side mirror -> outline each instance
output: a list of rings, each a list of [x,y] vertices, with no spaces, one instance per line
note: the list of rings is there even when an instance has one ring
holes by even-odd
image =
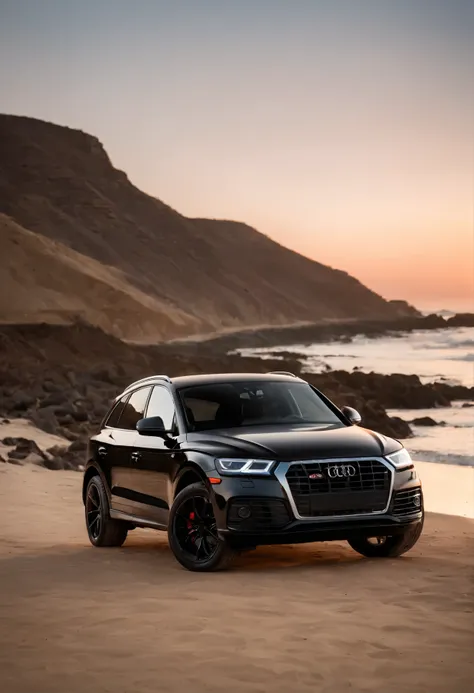
[[[351,407],[343,406],[341,411],[351,424],[354,425],[360,424],[362,419],[360,413],[355,409]]]
[[[162,437],[167,437],[167,432],[165,429],[164,423],[161,417],[157,416],[152,417],[144,418],[138,421],[136,425],[136,429],[140,435],[144,435]]]

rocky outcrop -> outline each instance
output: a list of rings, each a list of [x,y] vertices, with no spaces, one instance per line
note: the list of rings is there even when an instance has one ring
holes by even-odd
[[[450,406],[451,401],[458,399],[467,399],[473,396],[474,389],[462,386],[450,386],[442,383],[428,384],[423,384],[417,375],[407,375],[399,374],[385,375],[374,373],[365,373],[358,371],[349,372],[343,371],[334,371],[323,374],[306,376],[315,384],[320,384],[327,389],[333,387],[335,382],[339,388],[353,390],[366,399],[372,398],[385,408],[425,409],[425,408]]]
[[[70,442],[69,448],[49,451],[45,463],[56,468],[73,467],[83,464],[86,440],[98,427],[114,397],[132,381],[152,373],[166,373],[170,375],[215,372],[264,372],[272,370],[288,370],[299,375],[302,364],[290,354],[286,360],[264,360],[223,354],[213,349],[207,350],[203,344],[198,351],[177,347],[143,347],[127,344],[95,328],[79,324],[69,328],[45,325],[15,326],[0,326],[0,417],[27,417],[43,430],[62,436]],[[454,387],[444,384],[424,385],[417,376],[368,374],[357,371],[327,371],[320,374],[304,374],[305,378],[322,391],[339,406],[353,406],[361,412],[364,426],[397,438],[404,438],[412,434],[408,422],[388,416],[386,410],[392,408],[411,409],[447,406],[455,399],[474,400],[474,388]]]

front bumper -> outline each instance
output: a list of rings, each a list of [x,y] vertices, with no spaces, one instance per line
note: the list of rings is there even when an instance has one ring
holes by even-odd
[[[421,521],[423,516],[423,501],[420,483],[412,468],[399,472],[394,472],[387,506],[383,512],[360,514],[347,514],[343,517],[300,517],[296,511],[291,492],[277,477],[247,478],[242,476],[224,477],[219,485],[213,486],[214,494],[213,502],[219,536],[229,539],[234,546],[254,546],[266,544],[276,544],[339,540],[346,540],[352,537],[393,535],[404,532],[408,526]],[[239,518],[238,511],[245,506],[251,509],[250,517]],[[416,509],[405,500],[419,494],[419,505]]]

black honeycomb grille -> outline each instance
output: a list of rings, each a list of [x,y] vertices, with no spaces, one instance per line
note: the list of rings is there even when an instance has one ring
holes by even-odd
[[[315,461],[293,464],[286,473],[286,478],[299,514],[305,517],[313,517],[363,514],[383,511],[388,503],[391,484],[391,471],[379,460],[351,460],[342,462],[319,462]]]

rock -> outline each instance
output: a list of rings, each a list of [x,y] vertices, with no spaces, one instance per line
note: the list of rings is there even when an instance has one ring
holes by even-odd
[[[22,460],[24,460],[28,455],[29,454],[27,450],[21,450],[13,449],[15,450],[8,451],[7,455],[9,459]]]
[[[53,392],[44,398],[40,402],[39,408],[42,409],[48,407],[59,407],[63,405],[65,400],[65,392]]]
[[[63,458],[64,468],[72,470],[78,470],[84,466],[84,454],[76,454],[73,456],[68,456]]]
[[[76,375],[74,371],[68,370],[65,375],[69,383],[72,387],[76,387],[77,383],[77,379]]]
[[[71,444],[68,449],[69,452],[85,452],[87,448],[87,441],[82,439],[78,439]]]
[[[58,429],[59,425],[53,410],[49,408],[40,409],[32,412],[30,416],[31,421],[39,428],[48,433],[56,434]]]
[[[30,453],[40,454],[38,455],[43,456],[45,455],[34,440],[26,439],[21,439],[17,444],[16,449],[26,451]]]
[[[447,323],[449,327],[474,327],[474,313],[462,313],[461,314],[457,314],[447,319]]]
[[[10,420],[6,418],[5,417],[2,421],[3,424],[9,424],[10,422]]]
[[[437,314],[431,314],[426,316],[419,319],[419,329],[434,329],[445,328],[447,324],[443,317]]]
[[[53,406],[53,410],[56,417],[57,418],[69,416],[72,418],[72,414],[74,413],[75,409],[74,405],[68,403],[57,406]]]
[[[463,403],[461,408],[472,408],[474,407],[474,403],[466,402],[464,403]]]
[[[21,466],[24,464],[24,460],[22,459],[16,459],[18,458],[8,456],[8,461],[9,463],[14,465]]]
[[[21,438],[7,437],[2,440],[3,445],[10,447],[14,447],[21,441],[27,440],[23,438]]]
[[[84,422],[88,421],[88,413],[84,410],[82,409],[78,409],[71,413],[72,418],[77,422]]]
[[[0,463],[6,463],[6,460],[2,457],[4,456],[0,455]]]
[[[32,464],[38,466],[44,466],[47,458],[38,454],[33,452],[34,453],[29,453],[28,455],[24,460],[24,464]]]
[[[79,437],[79,434],[67,428],[66,428],[61,427],[58,431],[59,435],[66,439],[67,441],[72,442],[76,441]]]
[[[391,436],[395,438],[405,439],[413,436],[413,432],[407,422],[399,417],[388,417],[392,431]]]
[[[434,426],[441,425],[443,424],[439,423],[430,417],[428,416],[424,416],[426,417],[420,417],[413,419],[410,423],[414,425],[423,426]]]
[[[115,384],[117,380],[118,376],[116,367],[112,363],[107,365],[99,365],[94,367],[91,371],[91,375],[94,380],[100,381],[111,384]]]
[[[49,457],[51,458],[47,458],[44,462],[44,467],[50,470],[59,470],[64,469],[64,462],[62,457]]]
[[[10,460],[22,461],[26,463],[29,462],[36,464],[42,464],[46,458],[46,456],[37,445],[35,441],[23,438],[4,438],[3,443],[8,446],[15,445],[15,449],[8,452],[8,456]]]
[[[57,419],[60,426],[69,426],[73,424],[74,424],[74,420],[72,416],[69,414],[67,414],[63,416],[57,416]]]
[[[54,382],[50,380],[45,380],[42,384],[42,389],[43,387],[44,392],[52,393],[56,393],[60,392],[63,388],[57,383]]]
[[[52,447],[47,450],[48,455],[53,458],[56,457],[62,457],[67,454],[67,452],[68,448],[64,446],[65,447],[57,445]]]
[[[12,394],[10,398],[11,405],[15,410],[20,411],[25,411],[29,408],[35,404],[35,398],[30,394],[19,391]]]
[[[395,308],[396,308],[398,313],[401,318],[408,317],[419,317],[419,313],[417,309],[405,300],[393,299],[388,302]]]

